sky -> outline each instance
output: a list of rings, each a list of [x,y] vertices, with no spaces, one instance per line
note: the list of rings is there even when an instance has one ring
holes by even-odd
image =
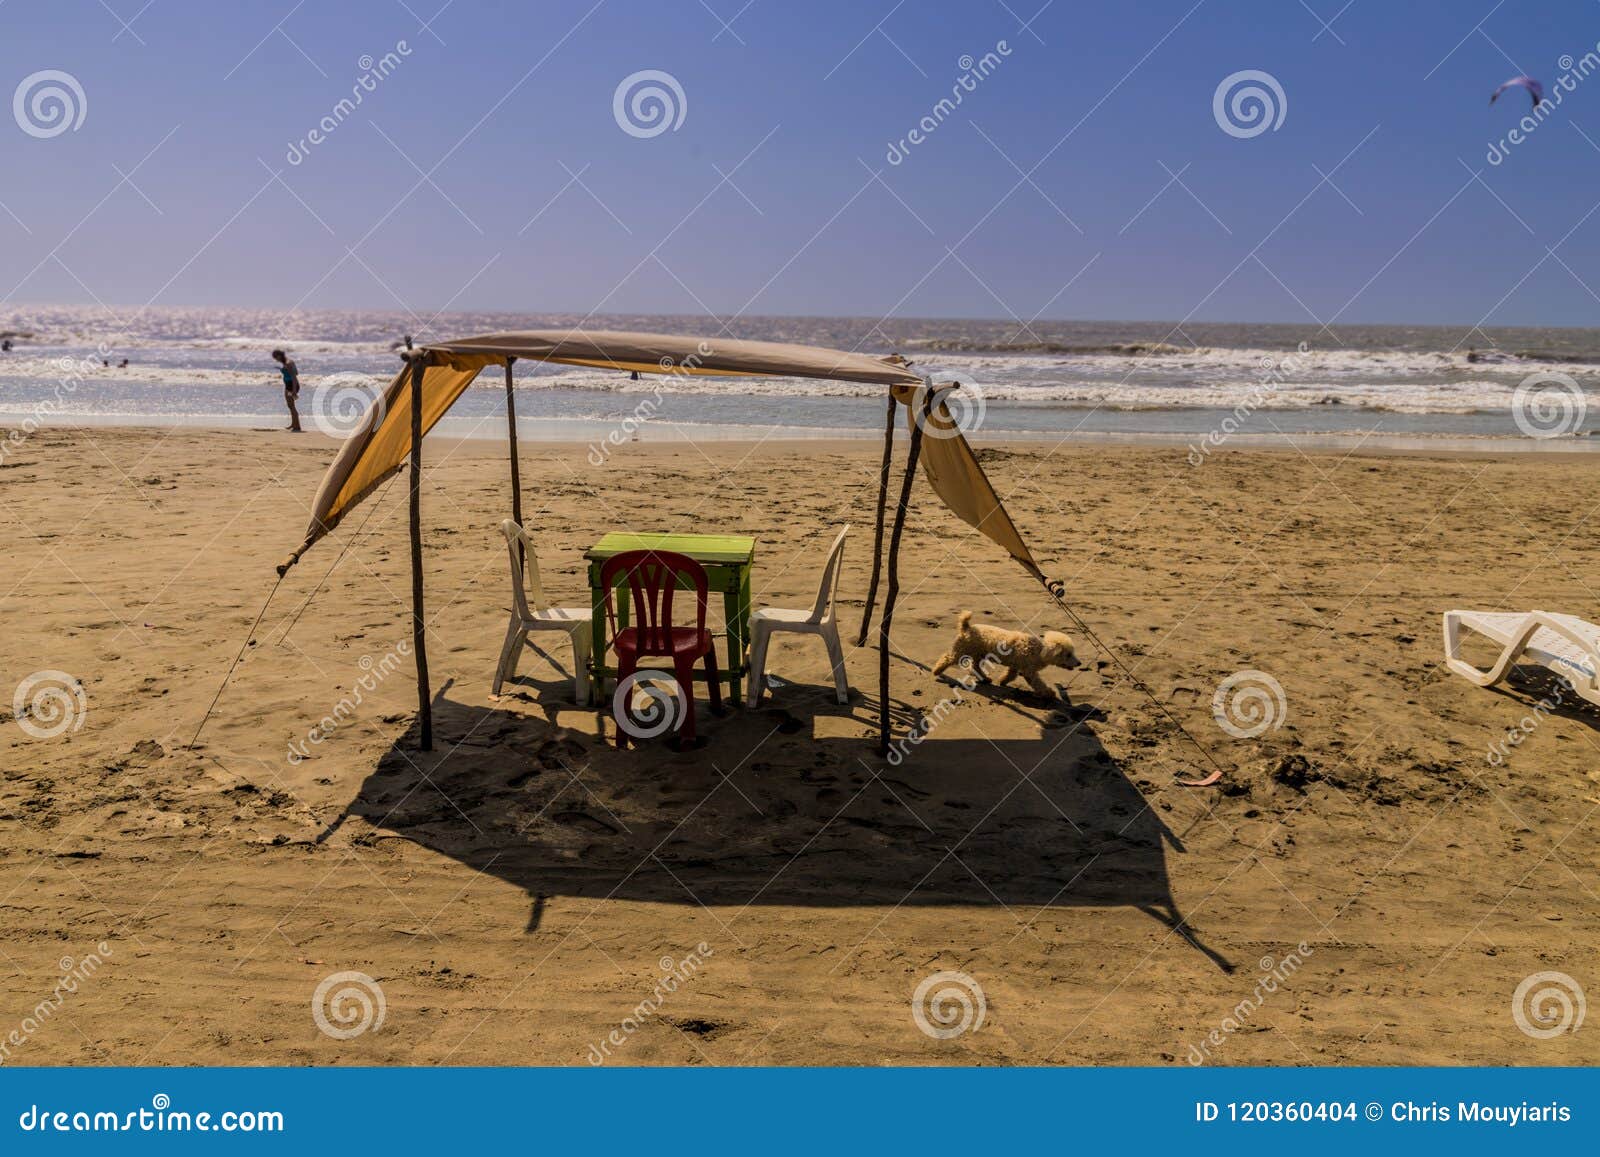
[[[0,94],[14,97],[0,132],[0,309],[24,303],[559,312],[1383,323],[1587,326],[1600,319],[1600,75],[1576,75],[1584,53],[1600,53],[1600,4],[1479,0],[1226,0],[1070,3],[1066,0],[543,0],[377,0],[332,4],[287,0],[0,0]],[[1532,106],[1522,89],[1488,102],[1498,83],[1526,71],[1562,99],[1515,144],[1506,138]],[[1274,111],[1232,116],[1228,94],[1254,86]],[[671,108],[655,119],[627,96],[653,86]]]

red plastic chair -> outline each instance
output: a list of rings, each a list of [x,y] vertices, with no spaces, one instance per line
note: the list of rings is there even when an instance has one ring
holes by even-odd
[[[706,627],[708,579],[704,568],[693,559],[675,552],[641,550],[621,552],[602,563],[600,577],[605,599],[607,617],[617,657],[619,686],[638,670],[640,656],[669,657],[684,700],[678,732],[680,746],[695,740],[695,721],[693,675],[695,662],[703,657],[713,711],[721,710],[720,680],[712,635]],[[696,595],[696,626],[674,626],[672,609],[679,576],[688,576]],[[618,631],[613,596],[619,577],[626,582],[631,596],[632,624]],[[617,747],[626,748],[630,734],[618,719]]]

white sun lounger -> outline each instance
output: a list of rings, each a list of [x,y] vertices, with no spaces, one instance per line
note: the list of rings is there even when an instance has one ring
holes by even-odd
[[[1446,665],[1454,672],[1483,687],[1498,683],[1519,658],[1542,665],[1569,682],[1579,696],[1600,706],[1600,685],[1595,674],[1600,670],[1600,627],[1576,617],[1539,611],[1523,613],[1497,613],[1455,610],[1443,614],[1443,628]],[[1499,657],[1488,670],[1480,670],[1459,657],[1463,627],[1487,637],[1503,648]]]

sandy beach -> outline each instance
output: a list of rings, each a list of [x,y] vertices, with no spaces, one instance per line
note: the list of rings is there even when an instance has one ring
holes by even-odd
[[[1018,446],[982,452],[985,466],[1041,561],[1093,629],[1228,770],[1218,788],[1178,786],[1208,769],[1173,726],[1084,638],[1084,669],[1047,673],[1071,705],[992,688],[961,689],[928,676],[964,608],[996,626],[1071,630],[1032,579],[944,510],[922,482],[905,540],[892,707],[902,729],[946,700],[937,728],[895,767],[875,757],[876,652],[851,648],[867,580],[878,447],[844,442],[621,446],[598,468],[581,445],[523,445],[522,482],[546,586],[558,605],[587,602],[580,553],[609,529],[714,531],[755,535],[757,604],[805,606],[835,527],[854,523],[840,589],[853,701],[835,705],[815,641],[775,644],[769,668],[788,683],[755,710],[701,715],[704,751],[614,750],[570,697],[570,652],[526,653],[514,693],[488,697],[509,603],[506,554],[495,525],[510,512],[503,443],[429,439],[423,500],[437,750],[415,750],[409,628],[404,483],[393,483],[288,574],[195,749],[186,747],[306,518],[336,442],[275,432],[42,429],[0,464],[0,519],[6,543],[0,642],[0,985],[7,1064],[554,1064],[861,1064],[1596,1064],[1600,1034],[1535,1039],[1517,1028],[1512,997],[1526,977],[1561,970],[1592,986],[1597,955],[1600,714],[1533,677],[1485,691],[1440,669],[1441,611],[1550,609],[1597,619],[1591,456],[1219,452],[1195,467],[1180,448]],[[982,990],[982,1022],[951,1040],[918,1029],[912,999],[930,975],[960,971]],[[319,1030],[312,1008],[319,983],[349,970],[381,986],[383,1021],[349,1040]],[[37,672],[63,672],[82,684],[81,707],[62,734],[36,737],[11,715],[11,691]],[[1264,672],[1283,689],[1275,727],[1241,739],[1213,718],[1213,691],[1238,672]],[[307,735],[376,670],[346,722],[307,745]],[[46,1016],[36,1009],[92,956],[97,964]]]

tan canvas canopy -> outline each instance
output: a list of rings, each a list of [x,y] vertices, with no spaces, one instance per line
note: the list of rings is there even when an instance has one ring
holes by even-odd
[[[413,366],[424,366],[422,391],[423,433],[429,432],[484,368],[516,359],[603,368],[646,374],[793,377],[915,387],[922,381],[902,360],[792,344],[643,333],[574,330],[498,333],[431,344],[414,351],[383,393],[371,405],[356,434],[346,444],[328,472],[313,503],[313,518],[304,540],[287,567],[405,462],[410,449],[410,393]]]
[[[1041,582],[1048,584],[943,401],[958,383],[935,385],[913,372],[907,360],[783,343],[580,329],[499,333],[429,344],[401,352],[406,364],[369,407],[357,434],[347,440],[320,484],[305,539],[278,568],[280,577],[379,485],[410,461],[414,649],[417,657],[423,747],[431,747],[431,718],[423,634],[420,535],[420,486],[421,440],[487,366],[505,367],[511,457],[513,518],[521,521],[512,366],[517,359],[649,374],[808,378],[887,386],[888,412],[878,503],[874,565],[860,641],[864,643],[878,585],[896,409],[904,405],[910,425],[909,458],[894,518],[884,612],[880,622],[880,748],[888,749],[888,631],[897,590],[898,546],[918,460],[935,492],[957,516],[1003,548]]]

